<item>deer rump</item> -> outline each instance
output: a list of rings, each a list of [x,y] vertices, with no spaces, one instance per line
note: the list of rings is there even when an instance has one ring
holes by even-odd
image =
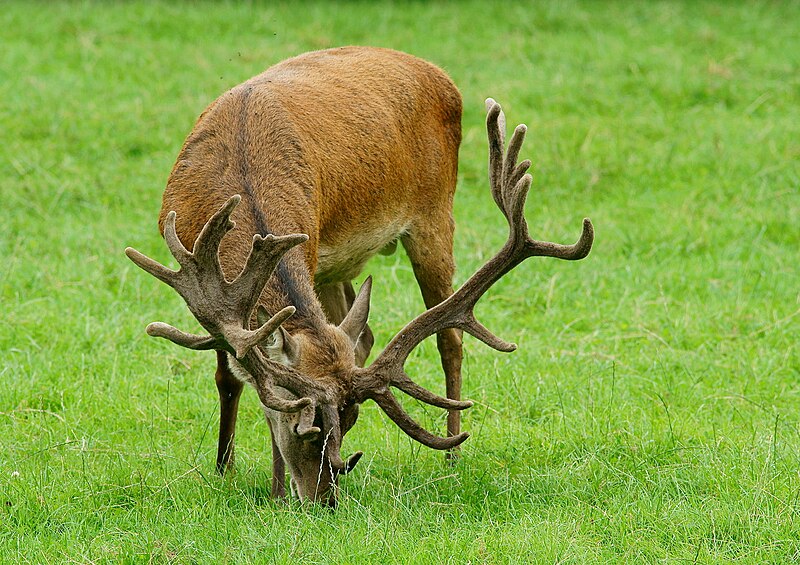
[[[518,125],[505,153],[505,121],[498,103],[487,99],[491,192],[511,231],[505,247],[453,294],[452,213],[460,138],[461,97],[451,80],[437,67],[414,57],[385,49],[351,47],[304,54],[279,64],[221,96],[203,112],[181,150],[164,194],[159,226],[181,269],[176,273],[129,248],[126,253],[138,265],[178,291],[209,336],[190,335],[162,323],[148,325],[148,333],[192,349],[218,349],[217,383],[221,409],[217,465],[222,472],[232,464],[236,414],[243,381],[256,388],[270,425],[273,449],[273,496],[285,496],[285,465],[300,497],[334,505],[338,476],[351,470],[362,453],[341,459],[341,438],[355,424],[360,403],[373,399],[397,426],[414,439],[435,449],[453,449],[469,436],[461,432],[458,412],[472,405],[460,399],[461,331],[469,332],[495,349],[511,352],[515,346],[496,337],[475,319],[472,308],[491,285],[529,256],[542,255],[568,259],[584,258],[592,246],[593,228],[586,219],[580,241],[571,247],[530,239],[522,211],[531,180],[528,161],[516,163],[526,129]],[[356,295],[351,284],[369,257],[399,240],[405,246],[428,310],[405,326],[367,368],[362,368],[373,342],[368,326],[370,278]],[[408,355],[424,338],[436,334],[446,380],[446,399],[417,385],[403,370]],[[389,387],[394,387],[426,403],[449,410],[447,438],[429,433],[405,412]]]

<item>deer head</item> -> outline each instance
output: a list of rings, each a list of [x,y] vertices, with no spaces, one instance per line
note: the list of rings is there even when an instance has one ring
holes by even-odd
[[[208,335],[192,335],[160,322],[149,324],[147,333],[191,349],[225,350],[244,377],[257,391],[275,439],[289,467],[291,477],[301,496],[333,505],[338,476],[350,472],[361,456],[361,451],[344,460],[341,455],[342,438],[356,421],[360,404],[372,399],[408,436],[429,447],[442,450],[453,448],[468,438],[467,432],[451,437],[439,437],[420,426],[405,412],[391,388],[395,388],[427,404],[449,410],[464,410],[473,404],[441,397],[415,383],[403,368],[410,352],[426,338],[446,328],[460,328],[498,351],[511,352],[516,346],[495,336],[474,317],[474,307],[483,294],[497,281],[528,257],[543,256],[576,261],[589,255],[593,241],[593,226],[584,218],[582,235],[574,246],[531,240],[523,211],[532,180],[529,160],[516,163],[527,130],[524,125],[517,126],[505,151],[505,119],[499,104],[490,99],[486,100],[491,194],[507,221],[510,233],[504,246],[452,296],[407,324],[367,368],[359,368],[351,351],[365,325],[369,309],[371,278],[363,285],[349,314],[339,326],[332,326],[315,342],[291,335],[280,327],[296,311],[290,306],[270,316],[257,306],[261,292],[284,253],[307,240],[306,234],[253,236],[251,252],[241,273],[232,281],[225,280],[217,252],[223,236],[235,226],[229,217],[241,199],[234,195],[207,223],[189,252],[182,244],[175,232],[175,213],[171,211],[166,220],[164,234],[167,245],[181,268],[175,272],[129,247],[125,253],[136,265],[177,290]],[[345,351],[349,349],[325,362],[325,351]]]

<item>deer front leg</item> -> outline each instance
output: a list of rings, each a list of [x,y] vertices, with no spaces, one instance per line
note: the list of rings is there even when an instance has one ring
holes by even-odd
[[[426,308],[430,309],[448,298],[453,292],[452,281],[455,269],[452,251],[452,221],[447,221],[433,229],[423,228],[411,231],[401,240],[412,264],[413,271],[420,288]],[[445,378],[447,398],[461,401],[462,331],[450,328],[437,333],[437,345]],[[460,410],[449,410],[447,421],[447,435],[452,437],[460,434]],[[453,459],[457,457],[458,446],[446,452],[446,459]]]
[[[272,424],[268,418],[267,420],[270,430],[272,450],[272,468],[271,491],[271,497],[278,499],[282,499],[286,497],[286,488],[285,484],[286,478],[285,463],[274,437],[272,430]]]
[[[462,379],[461,375],[462,355],[462,331],[453,329],[447,329],[437,334],[437,345],[446,379],[446,397],[453,400],[461,400],[461,389]],[[460,434],[461,410],[449,410],[447,421],[447,435],[452,437]],[[446,452],[446,458],[451,459],[457,456],[458,446]]]
[[[220,420],[216,466],[218,473],[223,474],[233,468],[234,458],[234,442],[239,400],[243,389],[243,383],[236,378],[231,371],[226,352],[217,350],[217,370],[215,376],[220,402]]]

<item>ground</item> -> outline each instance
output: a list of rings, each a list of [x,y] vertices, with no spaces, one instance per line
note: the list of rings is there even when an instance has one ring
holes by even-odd
[[[0,562],[375,562],[721,562],[786,563],[800,558],[800,329],[800,228],[800,4],[793,2],[557,2],[524,7],[477,2],[244,4],[167,2],[4,4],[0,17],[1,66],[0,195],[5,206],[0,233],[0,377]],[[537,258],[517,268],[483,299],[477,315],[493,332],[520,345],[515,354],[498,354],[472,339],[466,341],[464,396],[477,401],[462,424],[471,435],[456,466],[410,440],[368,403],[344,448],[367,453],[355,472],[345,478],[337,512],[269,501],[269,434],[252,390],[242,400],[236,475],[222,480],[214,471],[217,405],[211,353],[191,352],[144,335],[146,323],[161,319],[189,330],[197,327],[176,293],[136,269],[122,254],[127,244],[166,262],[170,257],[155,228],[161,192],[179,147],[200,111],[216,96],[283,58],[314,48],[365,43],[408,51],[443,66],[463,92],[465,110],[456,213],[458,284],[503,244],[506,225],[491,201],[487,182],[483,100],[490,96],[503,103],[509,122],[529,125],[523,156],[533,159],[534,182],[526,213],[534,238],[574,242],[584,215],[596,224],[596,245],[590,256],[577,264]],[[378,347],[423,307],[406,258],[400,254],[374,259],[366,269],[374,278],[372,319]],[[422,384],[441,393],[444,387],[434,344],[426,342],[407,368]],[[429,427],[443,430],[443,414],[408,401],[405,406]]]

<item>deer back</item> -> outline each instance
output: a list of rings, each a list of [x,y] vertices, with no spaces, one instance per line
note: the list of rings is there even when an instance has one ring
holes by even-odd
[[[356,276],[367,259],[416,223],[430,219],[431,200],[446,202],[443,208],[450,210],[460,141],[461,97],[451,80],[436,66],[406,54],[378,48],[347,47],[305,54],[283,62],[223,94],[203,112],[181,150],[165,189],[159,224],[162,232],[167,212],[177,211],[177,233],[184,245],[191,246],[208,218],[236,193],[244,199],[232,216],[239,228],[228,233],[220,246],[220,259],[227,276],[233,276],[243,267],[253,233],[306,233],[310,241],[285,257],[289,270],[304,277],[313,275],[321,283],[349,280]]]

